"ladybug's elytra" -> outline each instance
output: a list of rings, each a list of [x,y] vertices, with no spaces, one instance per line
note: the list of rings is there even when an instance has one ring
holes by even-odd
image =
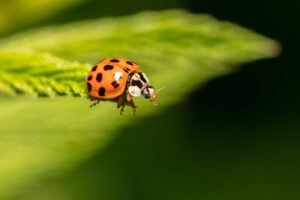
[[[156,94],[155,89],[151,86],[148,78],[142,71],[139,65],[133,62],[123,58],[108,58],[101,61],[95,64],[89,72],[86,78],[87,89],[89,96],[91,100],[98,100],[97,104],[101,100],[109,100],[117,102],[117,108],[121,108],[121,115],[125,105],[128,105],[132,107],[134,112],[136,111],[136,107],[133,101],[133,97],[138,97],[142,95],[146,98],[150,99],[151,102],[155,103],[156,99]]]

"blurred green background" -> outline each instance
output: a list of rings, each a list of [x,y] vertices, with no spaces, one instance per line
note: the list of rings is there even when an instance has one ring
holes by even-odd
[[[221,1],[214,0],[208,1],[201,0],[137,1],[106,0],[70,1],[59,4],[53,11],[46,9],[40,11],[40,17],[30,16],[31,10],[24,6],[19,6],[14,15],[7,14],[7,8],[16,9],[12,2],[21,1],[4,1],[0,3],[2,10],[0,16],[10,19],[10,23],[3,24],[3,36],[12,34],[27,29],[49,24],[62,24],[79,20],[97,18],[104,16],[120,16],[135,13],[142,10],[158,10],[170,8],[183,8],[196,13],[208,13],[220,19],[234,22],[280,41],[283,49],[281,57],[270,60],[264,60],[245,65],[240,71],[207,83],[205,87],[191,94],[182,102],[172,106],[157,115],[136,120],[135,125],[131,125],[119,130],[120,134],[104,149],[78,166],[63,173],[46,176],[39,180],[22,185],[7,199],[103,199],[107,200],[120,199],[164,199],[245,200],[252,199],[270,200],[300,199],[300,157],[299,135],[300,131],[299,100],[299,65],[296,56],[298,45],[296,41],[298,30],[297,15],[299,5],[291,0],[282,1],[256,0],[239,1],[235,0]],[[51,6],[54,1],[43,1]],[[23,26],[14,26],[18,21]],[[37,6],[32,10],[41,8]]]

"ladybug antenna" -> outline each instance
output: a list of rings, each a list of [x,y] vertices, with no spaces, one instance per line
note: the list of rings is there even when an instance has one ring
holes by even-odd
[[[152,100],[151,100],[154,105],[157,106],[156,98],[156,94],[166,88],[167,87],[162,87],[158,89],[157,89],[155,93],[154,99]]]
[[[166,87],[162,87],[156,90],[156,94],[165,89],[166,89]]]

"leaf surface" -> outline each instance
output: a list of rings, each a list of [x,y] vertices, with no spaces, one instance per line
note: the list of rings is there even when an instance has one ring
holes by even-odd
[[[85,21],[61,26],[55,26],[29,31],[3,39],[0,43],[0,92],[0,123],[0,185],[1,195],[9,194],[19,186],[25,185],[35,180],[39,177],[51,176],[65,169],[74,167],[107,145],[118,133],[122,132],[122,127],[136,123],[143,116],[158,113],[174,103],[181,101],[190,93],[213,78],[235,71],[240,64],[257,60],[276,56],[278,52],[278,44],[272,40],[229,22],[221,22],[207,15],[197,15],[178,10],[156,12],[144,12],[132,16]],[[122,57],[130,59],[140,64],[152,83],[156,88],[165,87],[167,88],[158,94],[158,106],[154,106],[144,99],[135,99],[138,106],[137,116],[133,117],[130,108],[126,108],[124,115],[120,116],[115,104],[108,102],[102,102],[95,108],[89,109],[90,102],[85,98],[73,98],[73,96],[85,96],[85,88],[84,79],[89,69],[96,62],[107,57]],[[56,98],[32,98],[29,96],[38,97],[58,97]]]

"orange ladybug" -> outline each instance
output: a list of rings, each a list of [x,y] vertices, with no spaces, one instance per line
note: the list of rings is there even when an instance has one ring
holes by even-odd
[[[89,96],[91,100],[96,100],[98,101],[90,106],[93,106],[100,102],[100,100],[108,100],[117,102],[117,108],[121,109],[120,113],[122,114],[125,105],[131,106],[133,110],[135,114],[136,108],[132,97],[138,97],[142,95],[149,100],[155,104],[156,98],[156,94],[155,90],[151,85],[146,75],[142,72],[141,67],[137,64],[133,62],[123,58],[109,58],[100,61],[93,66],[89,72],[87,76],[85,81],[87,86],[87,91]]]

